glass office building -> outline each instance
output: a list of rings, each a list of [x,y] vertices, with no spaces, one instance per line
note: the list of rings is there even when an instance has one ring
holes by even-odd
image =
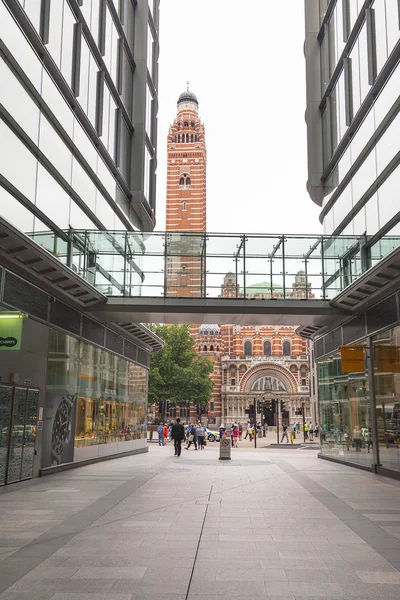
[[[101,323],[87,313],[90,306],[107,298],[84,285],[72,254],[63,261],[61,249],[73,238],[85,247],[76,230],[151,231],[155,225],[156,170],[157,166],[158,55],[159,0],[0,0],[0,485],[26,479],[48,469],[119,454],[146,450],[147,379],[151,352],[161,346],[157,337],[140,324]],[[85,267],[86,271],[98,263],[93,252]],[[112,282],[112,275],[104,270],[104,278]]]
[[[321,452],[323,456],[393,474],[400,473],[399,450],[400,446],[399,331],[400,322],[398,265],[400,241],[400,4],[397,0],[305,0],[306,30],[305,50],[307,83],[308,190],[312,200],[321,207],[320,220],[327,235],[360,235],[362,239],[353,244],[347,244],[345,251],[337,256],[338,271],[344,278],[348,290],[331,303],[346,310],[347,317],[314,334],[314,354],[317,364],[321,435]],[[342,372],[341,345],[361,345],[365,360],[364,366],[354,373]]]

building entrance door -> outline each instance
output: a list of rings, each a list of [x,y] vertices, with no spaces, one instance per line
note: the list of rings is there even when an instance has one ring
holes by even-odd
[[[15,385],[0,384],[0,486],[31,478],[33,474],[33,464],[35,452],[36,431],[39,393],[38,389]]]

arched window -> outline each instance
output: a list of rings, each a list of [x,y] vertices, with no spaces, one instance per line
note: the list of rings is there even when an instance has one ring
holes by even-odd
[[[178,135],[178,143],[180,143],[180,135]]]
[[[183,202],[183,210],[186,211],[187,209],[187,203],[185,202]]]
[[[205,352],[207,352],[207,345],[204,345],[203,350]]]
[[[191,142],[195,141],[194,140],[194,136],[195,135],[191,134]]]
[[[182,134],[181,142],[184,143],[185,143],[185,134]]]
[[[213,352],[214,351],[214,347],[212,344],[210,347],[210,351]]]
[[[198,140],[198,136],[196,134],[195,136],[195,142],[199,141]]]
[[[290,356],[291,354],[291,345],[289,341],[285,340],[283,343],[282,348],[284,357],[285,356]]]
[[[265,341],[264,344],[264,355],[267,356],[271,356],[272,352],[272,346],[270,341]]]
[[[182,271],[182,275],[186,275],[186,267],[184,264],[182,267],[181,273]]]
[[[191,127],[194,128],[195,127],[195,123],[193,122],[191,122]]]
[[[181,177],[179,181],[179,185],[183,186],[185,184],[185,180],[184,177]]]
[[[191,185],[191,181],[190,177],[187,177],[186,180],[186,185],[189,186]]]
[[[186,142],[189,143],[189,134],[186,134]]]
[[[184,122],[184,126],[187,127],[188,127],[188,122]]]
[[[247,356],[251,356],[252,354],[252,344],[250,341],[246,341],[244,345],[244,355]]]

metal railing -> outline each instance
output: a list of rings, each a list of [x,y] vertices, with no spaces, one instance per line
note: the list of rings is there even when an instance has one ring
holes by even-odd
[[[386,237],[371,246],[368,236],[329,236],[193,233],[103,231],[93,230],[69,230],[63,235],[47,232],[33,233],[31,237],[69,267],[107,296],[130,297],[208,298],[309,300],[332,299],[400,244],[400,237]]]

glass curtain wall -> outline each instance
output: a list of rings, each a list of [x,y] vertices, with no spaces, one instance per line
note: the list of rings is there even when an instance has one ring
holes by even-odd
[[[340,353],[336,353],[318,362],[319,397],[320,403],[320,427],[321,435],[320,439],[321,453],[327,456],[337,457],[345,461],[370,467],[373,462],[372,443],[372,428],[370,416],[370,397],[367,366],[362,373],[342,373]]]
[[[102,349],[58,331],[51,330],[49,347],[47,391],[53,394],[67,395],[71,398],[75,398],[76,416],[73,426],[74,443],[75,447],[81,447],[125,441],[144,438],[146,434],[147,394],[147,369],[116,356]]]
[[[374,361],[374,383],[376,403],[377,425],[380,465],[385,468],[400,471],[400,326],[388,330],[373,337]]]

